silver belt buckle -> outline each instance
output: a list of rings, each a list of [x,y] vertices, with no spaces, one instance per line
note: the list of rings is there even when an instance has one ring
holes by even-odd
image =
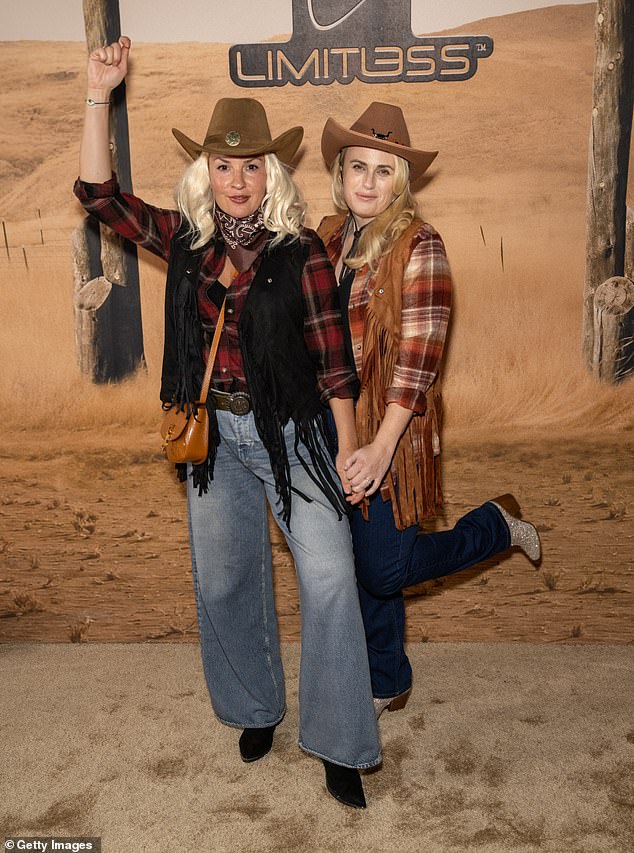
[[[236,392],[230,395],[230,410],[232,414],[240,416],[248,414],[251,409],[251,402],[248,394],[244,392]]]

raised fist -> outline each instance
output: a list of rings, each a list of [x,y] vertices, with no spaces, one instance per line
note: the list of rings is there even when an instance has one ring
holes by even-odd
[[[90,54],[88,62],[87,75],[88,88],[111,91],[118,86],[125,77],[128,69],[128,56],[131,45],[130,39],[125,36],[121,36],[118,41],[97,49]]]

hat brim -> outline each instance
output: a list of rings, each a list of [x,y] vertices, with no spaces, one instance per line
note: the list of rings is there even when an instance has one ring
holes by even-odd
[[[197,143],[176,128],[172,128],[173,135],[191,158],[196,159],[202,152],[219,156],[246,157],[261,156],[268,153],[274,153],[283,163],[290,165],[303,139],[304,129],[300,126],[296,126],[283,133],[274,139],[260,144],[255,143],[247,144],[246,142],[231,146],[223,139],[212,143],[202,144]]]
[[[321,150],[326,165],[330,168],[339,152],[344,148],[358,146],[382,151],[396,155],[406,160],[410,166],[410,183],[415,183],[427,170],[438,154],[438,151],[424,151],[377,138],[345,128],[330,117],[324,127],[321,140]]]

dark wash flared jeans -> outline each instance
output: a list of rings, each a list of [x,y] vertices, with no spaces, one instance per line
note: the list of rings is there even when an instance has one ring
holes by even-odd
[[[400,531],[396,528],[391,501],[384,501],[378,491],[370,499],[368,521],[364,520],[360,510],[355,510],[350,520],[360,601],[368,649],[373,695],[378,698],[395,697],[412,686],[412,670],[404,648],[405,614],[403,590],[419,583],[461,571],[508,548],[510,544],[510,530],[494,503],[487,502],[463,516],[451,530],[423,534],[416,525]]]

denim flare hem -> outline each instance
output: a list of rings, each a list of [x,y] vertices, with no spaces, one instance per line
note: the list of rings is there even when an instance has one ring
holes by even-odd
[[[305,746],[299,739],[298,742],[298,746],[305,752],[322,760],[326,760],[333,764],[351,769],[363,770],[364,769],[369,769],[382,763],[382,755],[380,752],[377,758],[371,762],[359,764],[351,764],[345,763],[339,760],[335,760],[328,756],[324,755],[317,751]]]
[[[286,714],[286,707],[284,711],[277,721],[265,724],[265,725],[255,727],[247,723],[235,723],[224,719],[215,712],[214,713],[217,720],[226,726],[239,729],[256,728],[267,728],[273,726],[278,726],[283,720]]]
[[[378,699],[394,699],[398,698],[412,689],[412,683],[411,680],[409,686],[401,690],[397,693],[390,693],[383,695],[379,695],[376,693],[373,694],[373,698]]]

